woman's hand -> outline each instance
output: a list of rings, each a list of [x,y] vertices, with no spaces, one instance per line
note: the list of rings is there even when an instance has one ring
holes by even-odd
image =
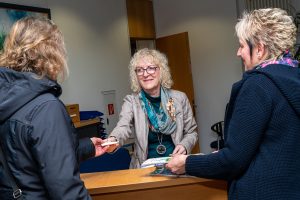
[[[178,174],[185,174],[185,168],[186,158],[189,156],[185,155],[174,155],[166,165],[166,167],[172,171],[173,173]]]
[[[176,145],[176,146],[172,154],[173,155],[187,154],[187,152],[184,146],[180,144]]]
[[[107,145],[108,149],[107,150],[108,153],[112,153],[113,152],[119,147],[119,143],[117,143],[115,144]],[[113,137],[107,137],[109,138],[105,139],[103,143],[106,142],[118,142],[117,138]]]
[[[100,139],[102,138],[93,137],[91,138],[90,138],[93,144],[94,144],[95,150],[95,157],[102,155],[107,152],[107,151],[109,148],[109,146],[105,146],[105,147],[101,146],[101,144],[104,143],[104,140]]]

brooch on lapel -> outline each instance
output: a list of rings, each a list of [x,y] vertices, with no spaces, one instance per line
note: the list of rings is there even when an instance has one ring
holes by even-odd
[[[167,103],[166,105],[166,109],[167,109],[169,115],[174,122],[176,118],[175,115],[175,109],[174,102],[173,98],[170,98]]]

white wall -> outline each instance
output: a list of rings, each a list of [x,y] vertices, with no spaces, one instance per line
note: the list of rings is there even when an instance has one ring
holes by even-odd
[[[102,96],[101,91],[116,90],[117,106],[119,109],[122,102],[123,97],[130,92],[128,77],[128,70],[127,66],[130,58],[130,52],[128,32],[127,19],[125,0],[91,0],[83,2],[78,0],[74,1],[64,0],[50,0],[49,5],[52,11],[53,19],[61,28],[65,36],[65,39],[69,54],[70,76],[68,80],[64,82],[63,86],[64,92],[61,98],[65,103],[80,103],[80,110],[89,110],[94,109],[103,111],[102,104]]]
[[[112,90],[116,90],[116,97],[117,109],[119,110],[124,96],[130,92],[128,73],[128,65],[130,57],[130,51],[125,0],[90,0],[86,1],[72,0],[39,0],[41,1],[30,0],[20,1],[5,1],[8,3],[14,3],[24,5],[50,8],[53,21],[59,26],[64,35],[67,49],[70,72],[70,77],[62,84],[63,92],[61,98],[66,104],[73,103],[79,103],[81,110],[98,110],[104,112],[101,91]]]
[[[234,32],[234,26],[237,20],[236,7],[235,0],[219,1],[221,0],[163,0],[153,0],[155,16],[157,38],[159,37],[187,31],[189,35],[189,39],[192,69],[194,87],[195,99],[197,106],[196,112],[197,122],[199,128],[200,148],[202,152],[207,153],[211,151],[209,146],[210,142],[216,139],[216,135],[211,132],[210,126],[217,121],[223,120],[226,103],[228,102],[232,84],[241,78],[242,70],[242,65],[240,59],[236,57],[236,53],[238,46],[238,42]]]

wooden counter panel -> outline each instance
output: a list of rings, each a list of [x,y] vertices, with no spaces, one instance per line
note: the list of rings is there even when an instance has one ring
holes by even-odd
[[[200,199],[207,200],[227,200],[227,196],[226,191],[216,188],[206,187],[200,184],[190,184],[186,185],[182,185],[166,187],[144,189],[131,191],[127,191],[115,193],[109,193],[100,195],[94,194],[96,195],[91,195],[93,200],[151,200],[169,200],[167,199],[176,200],[196,200]]]
[[[168,199],[197,199],[218,200],[227,199],[226,184],[224,181],[212,180],[192,177],[186,178],[178,178],[157,176],[155,177],[147,175],[155,168],[149,168],[145,169],[136,169],[124,170],[86,174],[82,174],[81,177],[93,199],[98,200],[96,199],[103,200],[108,199],[112,200],[117,199],[127,200],[132,199],[154,200],[161,199],[167,200]]]

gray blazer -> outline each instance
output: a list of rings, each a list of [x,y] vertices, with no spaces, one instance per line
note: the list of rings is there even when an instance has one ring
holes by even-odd
[[[146,116],[141,106],[139,97],[138,93],[125,96],[124,101],[120,114],[118,123],[110,135],[116,137],[120,141],[120,145],[123,145],[126,140],[131,136],[134,136],[135,140],[134,149],[130,166],[130,168],[139,168],[142,162],[143,162],[147,159],[148,135],[149,130],[148,121]],[[190,153],[195,144],[198,140],[197,127],[189,101],[185,93],[178,91],[174,90],[170,90],[170,95],[174,100],[175,107],[176,111],[176,120],[177,128],[174,133],[171,134],[172,139],[175,146],[179,144],[183,145],[186,149],[188,154]]]

